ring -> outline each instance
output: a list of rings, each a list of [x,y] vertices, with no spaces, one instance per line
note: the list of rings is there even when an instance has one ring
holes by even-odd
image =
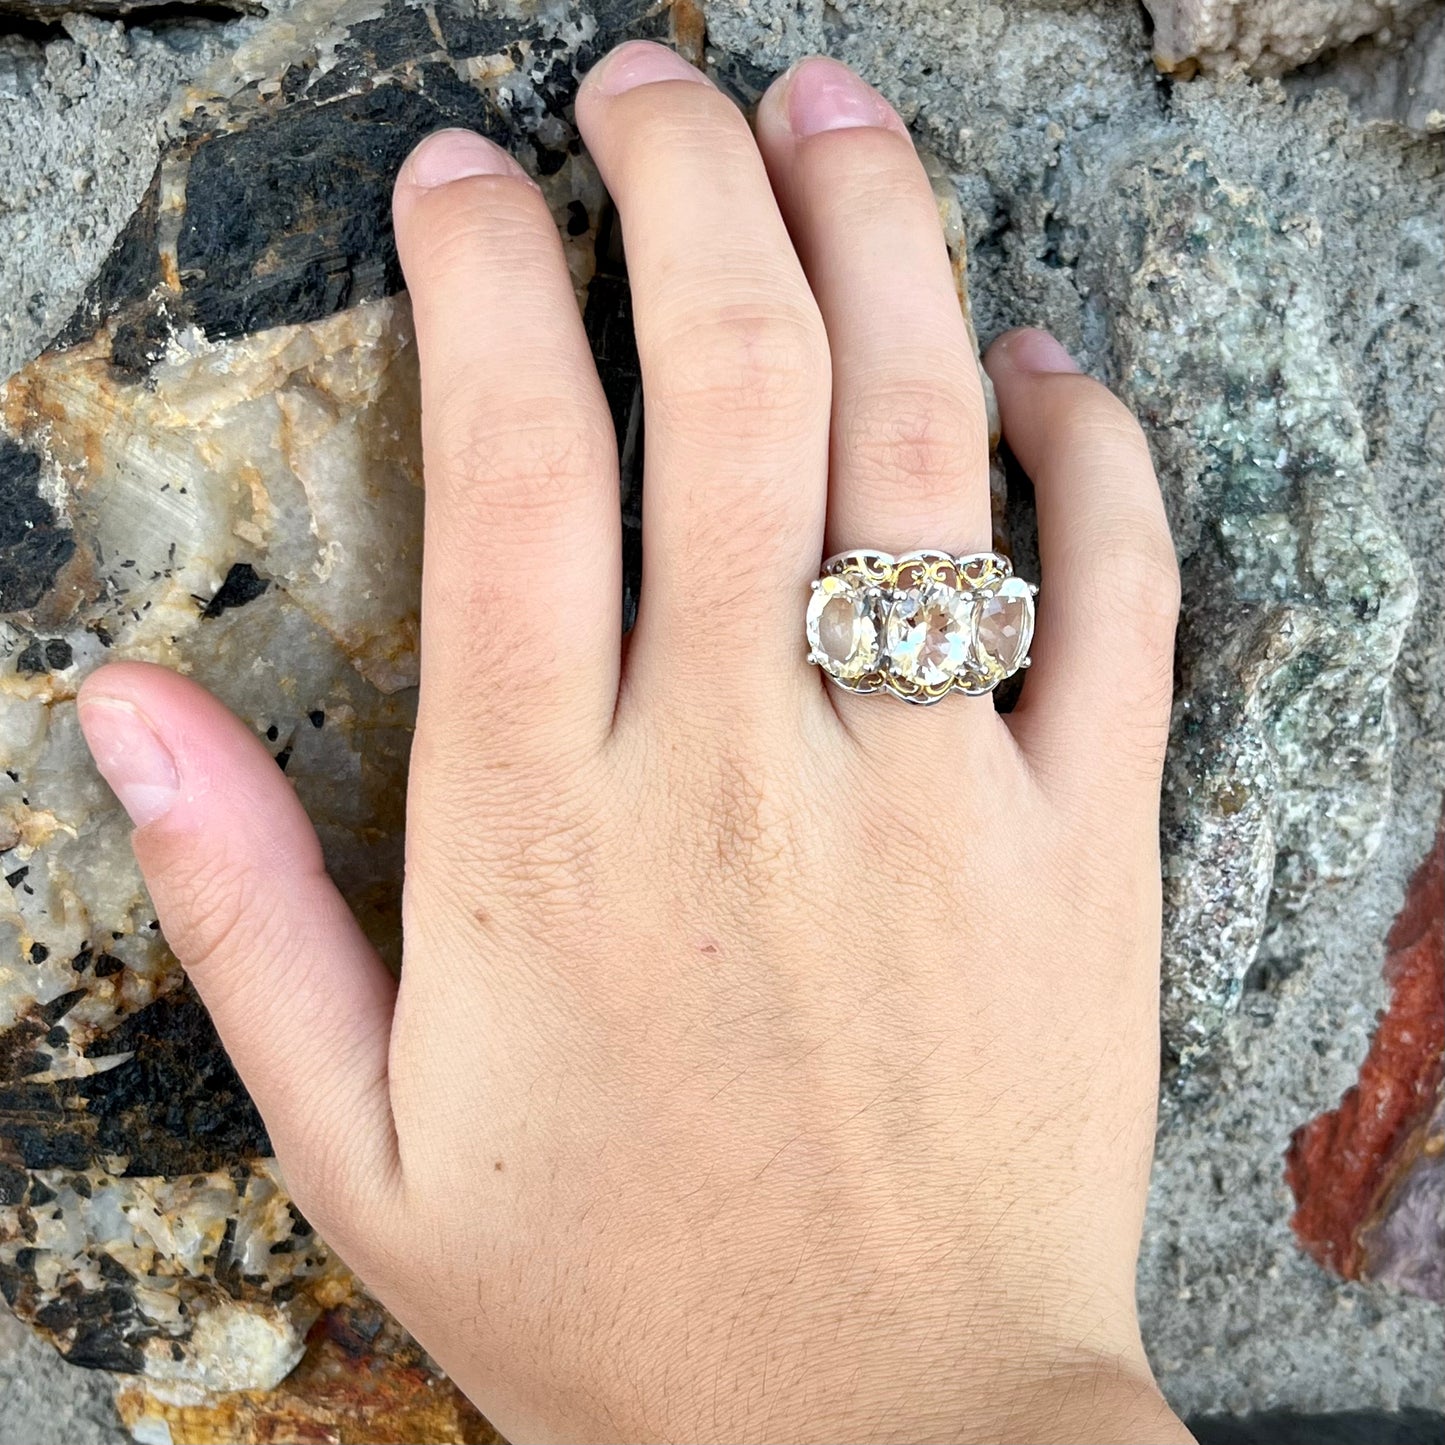
[[[1029,663],[1038,588],[1013,574],[1010,559],[991,551],[957,556],[929,549],[895,556],[876,550],[860,549],[839,553],[825,562],[821,576],[813,582],[805,620],[809,663],[819,666],[834,683],[852,693],[886,691],[913,704],[932,705],[952,690],[982,696]]]

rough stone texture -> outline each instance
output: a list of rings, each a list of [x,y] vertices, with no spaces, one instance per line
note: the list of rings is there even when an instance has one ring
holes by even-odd
[[[76,15],[87,15],[102,19],[145,19],[163,11],[171,15],[190,9],[199,17],[215,18],[218,12],[259,15],[265,13],[265,7],[256,0],[0,0],[0,23],[11,17],[39,24],[57,23]]]
[[[1045,322],[1145,415],[1184,559],[1188,599],[1168,822],[1170,1044],[1191,1067],[1170,1077],[1140,1289],[1147,1338],[1170,1398],[1184,1411],[1445,1404],[1442,1313],[1378,1286],[1341,1283],[1311,1262],[1292,1239],[1281,1157],[1292,1132],[1353,1084],[1382,1002],[1383,939],[1440,814],[1445,638],[1438,606],[1410,612],[1411,571],[1436,576],[1445,548],[1442,497],[1440,153],[1390,127],[1362,127],[1339,94],[1293,98],[1273,83],[1158,80],[1138,12],[1108,3],[932,6],[917,0],[714,1],[706,12],[716,74],[743,96],[807,49],[832,49],[879,81],[941,162],[971,240],[974,317],[984,338],[1016,322]],[[193,661],[286,754],[288,766],[325,822],[351,768],[389,775],[352,742],[375,699],[404,700],[397,648],[358,632],[376,612],[348,607],[324,578],[302,599],[324,556],[299,554],[289,519],[340,518],[348,530],[346,467],[308,478],[303,454],[267,464],[262,490],[283,503],[274,515],[240,490],[241,474],[227,462],[225,519],[242,523],[220,548],[197,547],[178,566],[143,528],[149,568],[128,581],[125,548],[88,574],[67,554],[59,472],[24,416],[8,414],[21,444],[3,472],[29,516],[11,577],[18,596],[112,613],[129,640],[164,637],[164,619],[125,618],[115,588],[130,586],[198,631],[256,626],[308,666],[291,690]],[[188,235],[158,189],[152,236],[94,291],[71,352],[48,358],[22,382],[100,444],[102,494],[137,495],[139,447],[161,415],[136,382],[149,374],[224,427],[226,393],[206,381],[218,358],[240,362],[261,418],[289,407],[311,426],[363,427],[353,410],[404,333],[397,303],[351,304],[394,286],[383,244],[371,267],[309,268],[303,247],[275,277],[248,264],[247,236],[226,233],[226,264],[177,265],[179,336],[148,329],[143,310],[110,303],[143,279],[138,258],[213,256],[198,229]],[[94,987],[24,1048],[61,1051],[74,1075],[47,1088],[103,1091],[105,1075],[82,1074],[112,1013],[143,1007],[167,971],[124,862],[122,830],[78,769],[74,732],[40,743],[37,719],[56,714],[103,642],[20,601],[0,733],[9,748],[53,747],[56,804],[96,823],[78,853],[101,848],[115,894],[89,906],[120,911],[134,930],[92,958],[121,956],[125,1000]],[[607,226],[590,255],[589,324],[627,447],[637,444],[635,360],[626,343],[626,288]],[[370,801],[336,819],[327,846],[384,933],[386,865],[362,874],[350,842]],[[41,906],[23,893],[13,953],[47,980],[41,1008],[67,993],[50,958],[34,962]],[[307,699],[344,677],[354,715],[312,730]],[[248,22],[236,74],[266,76],[274,43]],[[474,116],[479,92],[438,72],[432,98]],[[1021,570],[1028,572],[1028,488],[1015,477],[1012,517]],[[120,431],[75,411],[76,397],[124,398]],[[191,500],[163,520],[191,540],[217,535]],[[101,269],[98,243],[53,284],[72,296]],[[117,370],[83,336],[100,317],[121,344]],[[363,213],[371,217],[385,146],[366,161]],[[194,439],[160,430],[167,465],[182,466]],[[352,202],[313,177],[323,219]],[[22,844],[52,856],[31,808]],[[333,382],[352,398],[318,418]],[[34,353],[43,333],[17,332],[17,355]],[[263,565],[273,544],[286,559],[278,576]],[[584,194],[585,230],[600,218]],[[284,337],[249,334],[285,322]]]
[[[1386,41],[1372,36],[1286,78],[1289,88],[1300,94],[1335,88],[1348,95],[1359,114],[1367,119],[1396,122],[1426,134],[1445,130],[1445,5],[1437,5],[1425,13],[1416,27],[1405,35]]]
[[[3,158],[0,162],[0,296],[0,375],[7,375],[35,354],[60,329],[148,185],[157,159],[156,120],[176,93],[257,24],[249,20],[228,27],[173,25],[156,30],[123,27],[83,15],[66,17],[61,34],[43,44],[14,35],[0,38],[0,105],[3,109]]]
[[[338,1441],[340,1445],[493,1445],[501,1439],[463,1395],[437,1374],[422,1352],[375,1303],[357,1293],[343,1306],[328,1311],[310,1332],[304,1357],[276,1389],[212,1392],[199,1401],[176,1394],[145,1376],[118,1376],[115,1403],[121,1419],[141,1445],[236,1445],[240,1442]]]
[[[1224,72],[1241,67],[1259,75],[1275,76],[1313,60],[1330,49],[1376,34],[1387,40],[1407,28],[1437,0],[1143,0],[1154,21],[1154,59],[1161,70],[1188,75],[1199,69]]]
[[[1329,300],[1316,286],[1309,238],[1286,224],[1257,189],[1227,176],[1205,148],[1167,133],[1119,156],[1111,176],[1065,176],[1060,185],[1056,246],[1071,258],[1120,390],[1150,432],[1167,491],[1188,600],[1179,641],[1179,693],[1165,791],[1166,968],[1163,1008],[1166,1047],[1186,1061],[1211,1043],[1235,1007],[1271,906],[1300,908],[1319,884],[1351,876],[1377,848],[1390,808],[1392,723],[1387,691],[1417,592],[1408,557],[1381,511],[1365,459],[1363,430],[1329,339]]]
[[[113,1387],[108,1375],[66,1364],[49,1344],[6,1310],[0,1308],[0,1445],[119,1445],[130,1437],[117,1424]]]
[[[1442,830],[1431,853],[1413,877],[1405,903],[1389,935],[1384,973],[1391,994],[1358,1080],[1336,1107],[1296,1131],[1287,1159],[1287,1176],[1298,1204],[1291,1224],[1309,1253],[1348,1278],[1378,1279],[1445,1305],[1445,1045],[1445,834]]]

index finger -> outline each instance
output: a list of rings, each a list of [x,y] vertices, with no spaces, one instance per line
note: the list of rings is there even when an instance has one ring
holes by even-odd
[[[426,499],[422,621],[423,674],[418,728],[432,752],[465,768],[478,756],[537,757],[549,766],[570,749],[597,745],[608,733],[615,708],[621,641],[621,526],[614,433],[551,212],[539,188],[505,151],[471,131],[451,130],[434,133],[411,154],[397,179],[393,205],[398,248],[412,301],[421,373]]]

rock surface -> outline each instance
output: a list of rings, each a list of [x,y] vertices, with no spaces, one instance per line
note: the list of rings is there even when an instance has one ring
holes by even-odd
[[[1227,71],[1241,67],[1256,74],[1276,76],[1317,58],[1324,52],[1367,36],[1381,35],[1387,39],[1405,29],[1434,4],[1434,0],[1144,0],[1154,22],[1154,57],[1161,70],[1188,76],[1196,70]]]
[[[1424,134],[1445,131],[1445,6],[1437,5],[1424,14],[1417,26],[1406,35],[1385,40],[1370,37],[1288,77],[1289,87],[1297,93],[1311,93],[1333,88],[1349,96],[1358,113],[1368,120],[1393,121]]]
[[[1169,1395],[1183,1411],[1442,1403],[1442,1314],[1378,1286],[1339,1283],[1292,1241],[1281,1155],[1294,1129],[1335,1102],[1356,1076],[1382,995],[1383,938],[1439,817],[1445,648],[1439,608],[1411,610],[1412,577],[1445,559],[1442,499],[1440,154],[1390,128],[1363,129],[1337,94],[1292,99],[1272,83],[1159,81],[1136,13],[1113,4],[934,7],[910,0],[788,5],[714,0],[705,12],[713,71],[744,98],[806,49],[832,49],[879,81],[940,161],[971,244],[974,314],[984,337],[1017,322],[1045,322],[1144,414],[1185,563],[1187,602],[1165,845],[1170,895],[1167,1025],[1172,1054],[1190,1065],[1170,1082],[1140,1285],[1147,1338]],[[8,1260],[22,1309],[64,1299],[60,1342],[146,1352],[174,1338],[190,1390],[204,1387],[204,1350],[101,1271],[107,1232],[176,1271],[161,1295],[283,1323],[269,1357],[274,1374],[349,1284],[318,1245],[282,1249],[299,1225],[274,1201],[255,1116],[178,1091],[166,1038],[208,1039],[152,930],[110,801],[84,766],[67,699],[107,644],[189,664],[267,735],[322,825],[333,866],[381,941],[395,951],[394,849],[412,661],[404,571],[379,566],[374,509],[415,520],[415,457],[402,442],[408,399],[406,321],[384,232],[384,175],[418,129],[454,116],[498,133],[547,178],[635,478],[637,382],[620,262],[593,177],[565,144],[568,68],[629,12],[603,4],[550,61],[468,9],[447,50],[401,6],[308,4],[237,25],[225,75],[175,123],[160,179],[105,268],[94,236],[51,278],[44,314],[10,337],[14,359],[33,354],[60,299],[101,273],[68,340],[10,385],[0,483],[22,526],[0,539],[10,624],[0,735],[26,781],[4,872],[24,869],[0,949],[17,1031],[0,1133],[60,1164],[6,1160],[64,1200],[52,1249],[25,1242],[24,1204],[12,1204]],[[162,1187],[163,1216],[195,1221],[197,1254],[169,1253],[95,1210],[137,1218],[136,1189]],[[300,232],[275,231],[256,175],[296,154],[288,184],[316,200]],[[99,78],[124,45],[148,57],[150,41],[100,28],[87,64]],[[1030,576],[1028,487],[1014,477],[1010,516],[1021,570]],[[262,1275],[227,1275],[240,1237],[268,1255]],[[21,132],[49,114],[53,41]],[[117,175],[104,201],[124,213],[146,189]],[[85,208],[80,201],[17,223],[61,227]],[[175,1113],[137,1130],[139,1110],[175,1096]],[[334,53],[315,39],[335,23],[353,38]],[[91,920],[100,936],[80,971],[72,966]],[[338,137],[316,118],[326,108],[347,120]],[[687,8],[683,40],[700,40],[699,14]],[[96,1100],[79,1126],[64,1101]],[[215,1060],[211,1088],[235,1088]],[[159,284],[166,316],[143,300]]]
[[[1384,973],[1391,995],[1356,1083],[1335,1108],[1311,1121],[1294,1134],[1287,1160],[1287,1176],[1298,1203],[1291,1225],[1311,1255],[1348,1278],[1379,1279],[1445,1305],[1445,834],[1442,830],[1431,853],[1414,876],[1404,906],[1388,937]]]
[[[73,15],[44,44],[24,34],[8,35],[0,22],[0,96],[4,142],[0,170],[0,292],[0,375],[7,375],[38,352],[61,328],[151,179],[157,158],[156,121],[177,92],[259,23],[248,19],[228,27],[178,25],[157,29],[123,27],[83,15]]]
[[[0,0],[0,22],[9,17],[40,24],[56,23],[75,15],[88,15],[103,19],[135,19],[165,9],[175,13],[175,0]],[[214,18],[217,11],[233,11],[239,14],[264,14],[264,6],[257,0],[191,0],[196,13]],[[188,0],[179,0],[183,7]]]
[[[1166,484],[1188,602],[1180,630],[1178,699],[1164,791],[1166,929],[1163,1015],[1166,1049],[1186,1062],[1211,1044],[1236,1006],[1272,907],[1298,909],[1319,885],[1353,876],[1377,849],[1390,812],[1393,727],[1388,688],[1417,596],[1412,568],[1398,535],[1383,515],[1366,459],[1363,429],[1330,337],[1330,305],[1315,281],[1309,238],[1284,222],[1258,190],[1229,177],[1203,147],[1172,138],[1121,156],[1105,203],[1061,194],[1059,240],[1098,312],[1118,389],[1147,428]]]

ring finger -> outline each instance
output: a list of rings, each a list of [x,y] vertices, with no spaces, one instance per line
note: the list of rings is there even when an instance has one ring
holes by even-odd
[[[757,136],[781,208],[824,318],[834,368],[827,551],[869,546],[895,552],[925,547],[954,552],[985,550],[990,544],[986,414],[973,347],[960,309],[933,192],[900,118],[880,95],[837,61],[817,57],[801,63],[772,85],[758,109]]]

